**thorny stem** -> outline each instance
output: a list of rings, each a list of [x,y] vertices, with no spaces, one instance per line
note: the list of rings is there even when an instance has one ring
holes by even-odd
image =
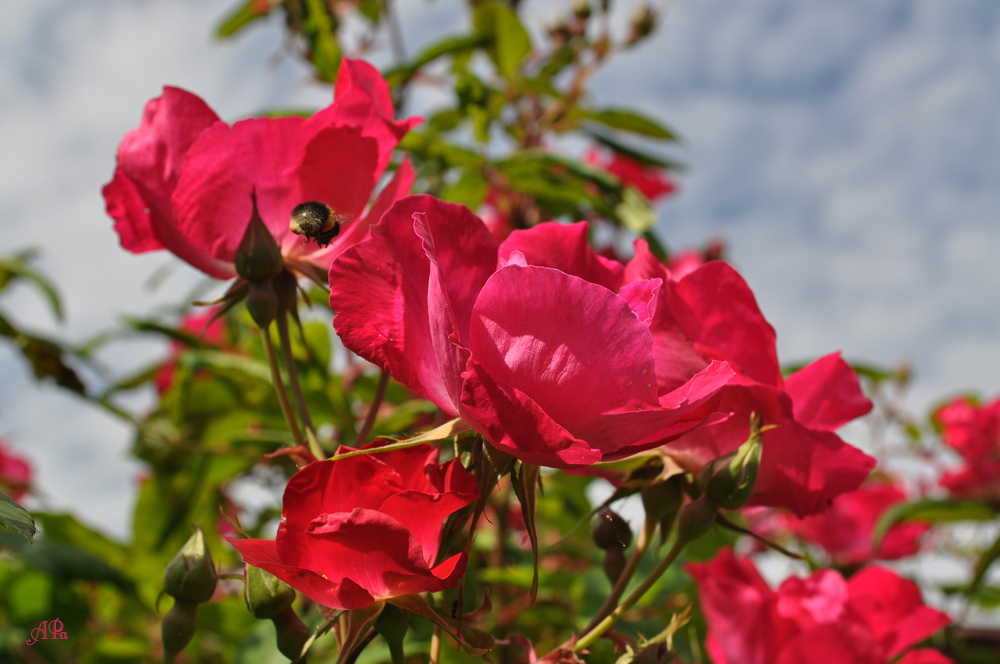
[[[389,376],[384,370],[380,376],[379,382],[373,399],[362,427],[357,436],[355,445],[359,447],[365,443],[374,425],[378,409],[381,405],[387,388]]]
[[[601,608],[584,630],[585,634],[591,630],[613,611],[636,571],[653,538],[656,522],[647,518],[640,532],[634,549],[626,565],[618,579],[615,583],[610,594]]]
[[[590,646],[608,630],[633,606],[650,590],[655,583],[673,563],[687,543],[685,539],[678,538],[675,542],[666,556],[649,576],[615,609],[597,625],[588,631],[573,644],[566,643],[563,647],[571,648],[573,652],[578,653]]]
[[[322,460],[326,458],[319,442],[302,389],[295,360],[293,355],[288,322],[288,314],[284,313],[278,316],[277,322],[282,353],[285,361],[293,394],[305,431],[310,451],[317,460]]]
[[[282,413],[289,428],[296,445],[305,445],[300,429],[291,408],[285,388],[269,332],[261,327],[260,335],[266,358],[271,371],[272,380]]]

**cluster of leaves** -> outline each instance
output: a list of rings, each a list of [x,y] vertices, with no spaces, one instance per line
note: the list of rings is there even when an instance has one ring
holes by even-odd
[[[467,33],[449,36],[423,47],[415,57],[404,58],[392,26],[395,19],[389,0],[369,0],[361,3],[290,0],[278,3],[250,0],[237,8],[218,30],[219,37],[233,36],[256,20],[280,11],[320,80],[331,81],[335,76],[343,39],[338,39],[339,17],[353,10],[374,30],[386,27],[400,61],[384,73],[398,106],[403,106],[411,87],[425,84],[446,92],[453,102],[431,113],[424,125],[409,133],[401,144],[418,168],[417,190],[476,210],[487,200],[505,216],[514,230],[552,219],[604,221],[640,234],[648,233],[657,219],[647,199],[633,186],[581,159],[554,151],[551,146],[562,137],[573,135],[607,147],[643,165],[669,170],[679,165],[648,144],[668,145],[677,141],[676,133],[656,120],[630,109],[594,105],[586,87],[594,74],[615,52],[634,46],[651,33],[656,16],[648,7],[634,17],[630,34],[616,42],[609,33],[608,3],[580,2],[549,30],[544,44],[535,43],[517,13],[517,3],[494,0],[468,3],[471,24]],[[375,39],[363,40],[361,52]]]

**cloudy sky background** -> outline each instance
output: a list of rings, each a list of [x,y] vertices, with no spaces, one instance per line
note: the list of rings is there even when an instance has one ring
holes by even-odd
[[[731,259],[746,277],[778,335],[783,360],[808,359],[841,348],[847,357],[891,365],[909,358],[918,374],[910,404],[920,408],[945,394],[971,389],[990,395],[1000,391],[1000,74],[1000,4],[992,0],[678,0],[657,37],[613,62],[595,81],[595,96],[604,103],[637,107],[668,121],[686,138],[676,155],[691,165],[680,196],[660,207],[661,233],[673,247],[692,245],[718,234],[730,241]],[[165,254],[129,255],[119,248],[99,192],[113,172],[115,147],[124,133],[138,124],[143,104],[168,83],[198,92],[224,119],[237,119],[274,106],[321,106],[330,99],[292,58],[281,58],[282,32],[275,21],[252,29],[234,42],[213,42],[211,29],[236,0],[13,0],[0,23],[0,254],[34,245],[44,249],[40,265],[59,285],[67,307],[68,323],[58,327],[34,292],[19,286],[0,295],[0,307],[26,326],[78,342],[107,327],[119,316],[143,314],[184,299],[199,277],[180,264],[155,293],[143,285],[154,272],[173,261]],[[53,388],[36,388],[24,364],[5,347],[0,348],[0,435],[33,459],[48,503],[118,535],[126,534],[137,466],[126,457],[131,432],[119,423]],[[408,50],[464,25],[466,12],[458,0],[399,0]],[[162,351],[156,344],[117,345],[102,358],[114,367],[137,366]],[[558,2],[525,0],[526,15],[537,25],[551,19]],[[626,20],[631,2],[613,2],[619,23]]]

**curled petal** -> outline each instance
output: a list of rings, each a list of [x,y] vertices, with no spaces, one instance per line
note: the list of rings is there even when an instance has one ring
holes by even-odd
[[[855,372],[841,359],[839,351],[823,357],[790,376],[785,383],[785,390],[792,399],[795,420],[812,429],[832,431],[855,419],[868,413],[872,408],[872,402],[864,396]]]
[[[445,203],[428,196],[411,196],[398,200],[371,229],[371,239],[346,251],[330,266],[331,308],[337,313],[333,323],[347,348],[386,370],[398,381],[437,404],[453,417],[459,410],[449,388],[456,376],[445,376],[438,356],[448,361],[447,338],[435,340],[435,333],[451,325],[461,341],[467,334],[469,317],[479,289],[496,267],[496,243],[480,220],[464,207]],[[413,218],[421,213],[419,223]],[[416,231],[418,223],[422,237]]]

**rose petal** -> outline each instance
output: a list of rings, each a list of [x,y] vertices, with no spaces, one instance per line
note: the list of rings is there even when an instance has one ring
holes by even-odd
[[[913,582],[903,578],[888,570],[877,566],[869,566],[852,576],[848,583],[850,595],[849,607],[866,622],[885,647],[888,657],[893,658],[912,646],[931,636],[952,621],[947,615],[924,605],[919,587]]]
[[[602,286],[613,292],[618,292],[623,282],[624,268],[620,263],[604,258],[593,251],[589,239],[589,224],[585,222],[566,224],[555,222],[544,222],[530,229],[514,231],[500,246],[499,255],[502,260],[507,260],[513,251],[521,251],[529,265],[554,268],[563,272]]]
[[[782,378],[775,347],[776,335],[761,313],[753,293],[742,278],[733,268],[723,261],[712,261],[703,265],[679,281],[669,283],[670,309],[678,324],[688,338],[695,342],[708,356],[729,361],[736,369],[755,381],[777,387],[782,387]]]
[[[839,352],[826,355],[786,378],[785,389],[793,401],[793,411],[796,421],[810,428],[832,431],[857,418],[869,413],[873,404],[863,394],[856,374],[841,358]]]
[[[371,230],[371,239],[346,251],[334,261],[330,269],[331,307],[336,313],[334,325],[347,348],[387,371],[399,382],[432,401],[452,416],[458,415],[458,406],[450,395],[436,352],[431,320],[431,305],[439,312],[450,307],[461,339],[467,334],[467,322],[479,283],[496,267],[496,243],[483,224],[464,207],[448,204],[426,196],[413,196],[398,200]],[[429,305],[431,264],[424,241],[415,233],[413,215],[418,212],[426,214],[424,225],[447,288],[435,288],[433,302]],[[440,285],[442,276],[434,282]]]
[[[283,564],[279,556],[274,541],[249,539],[226,538],[242,557],[245,563],[265,570],[292,586],[317,603],[333,608],[352,610],[369,606],[376,601],[368,592],[349,579],[329,580],[312,571]]]

